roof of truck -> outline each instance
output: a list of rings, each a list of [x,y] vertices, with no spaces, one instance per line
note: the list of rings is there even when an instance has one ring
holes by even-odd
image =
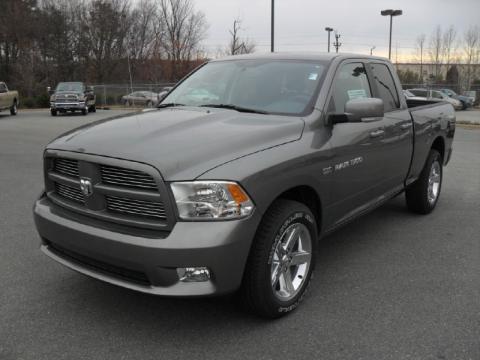
[[[352,58],[363,58],[383,60],[388,60],[388,59],[381,57],[362,54],[344,53],[313,52],[276,52],[272,53],[258,53],[239,55],[232,56],[228,56],[223,58],[212,60],[213,61],[238,60],[257,60],[267,59],[288,60],[296,60],[319,61],[330,61],[335,58],[345,59]]]

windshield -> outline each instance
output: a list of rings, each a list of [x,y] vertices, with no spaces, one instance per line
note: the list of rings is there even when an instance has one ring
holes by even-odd
[[[293,115],[300,115],[311,110],[311,103],[322,80],[325,64],[316,62],[281,60],[232,60],[228,61],[212,62],[202,67],[177,86],[160,104],[179,104],[189,106],[201,106],[226,105],[237,108],[250,109],[260,112]]]
[[[59,83],[57,86],[56,91],[59,92],[64,91],[83,92],[83,83],[77,82],[66,82],[64,83]]]

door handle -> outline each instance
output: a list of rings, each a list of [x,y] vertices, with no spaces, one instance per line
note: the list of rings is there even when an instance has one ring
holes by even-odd
[[[412,128],[412,124],[410,123],[405,123],[400,126],[401,128],[401,129],[405,130],[410,128],[411,126]]]
[[[379,130],[376,130],[372,132],[370,132],[370,136],[371,138],[375,138],[381,136],[385,133],[385,131],[381,129],[377,129]]]

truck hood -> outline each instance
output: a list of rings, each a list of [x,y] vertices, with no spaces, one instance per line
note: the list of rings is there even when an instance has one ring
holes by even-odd
[[[136,161],[153,165],[160,171],[164,179],[168,181],[194,179],[212,168],[259,151],[300,139],[305,122],[298,117],[241,113],[231,110],[184,107],[155,110],[137,114],[106,119],[76,129],[62,135],[49,144],[46,148],[51,149],[85,153]]]

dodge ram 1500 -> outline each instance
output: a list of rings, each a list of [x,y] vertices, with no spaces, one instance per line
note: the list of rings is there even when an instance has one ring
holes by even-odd
[[[450,159],[455,128],[455,114],[451,104],[405,99],[394,69],[388,60],[378,57],[342,54],[267,54],[239,56],[208,62],[184,79],[165,97],[157,110],[90,124],[62,135],[48,145],[44,154],[45,190],[34,205],[34,217],[41,240],[41,249],[46,255],[76,271],[107,282],[146,293],[168,296],[216,295],[237,291],[249,308],[262,316],[277,317],[294,310],[302,299],[315,267],[317,242],[319,238],[404,192],[408,209],[420,214],[431,213],[438,201],[442,184],[443,168]]]

